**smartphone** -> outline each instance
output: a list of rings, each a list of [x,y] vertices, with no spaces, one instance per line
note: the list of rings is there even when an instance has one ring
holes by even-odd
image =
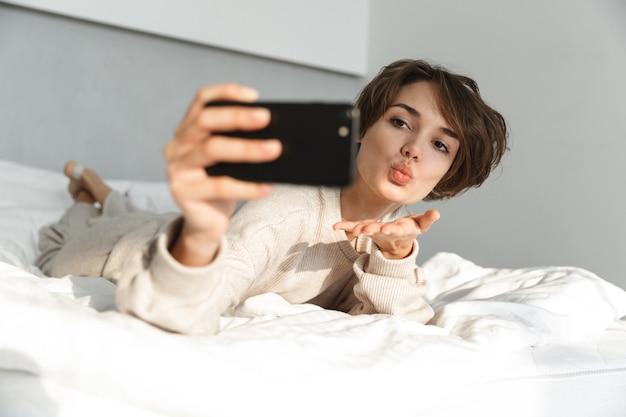
[[[221,163],[205,168],[208,174],[214,176],[224,175],[243,180],[256,182],[287,183],[304,185],[345,186],[350,184],[354,177],[359,123],[358,110],[348,103],[296,102],[256,102],[252,103],[220,101],[207,103],[207,106],[232,106],[263,107],[269,109],[271,116],[271,121],[265,129],[254,131],[219,132],[224,135],[243,138],[266,139],[273,138],[281,141],[283,149],[281,156],[276,160],[264,163]]]

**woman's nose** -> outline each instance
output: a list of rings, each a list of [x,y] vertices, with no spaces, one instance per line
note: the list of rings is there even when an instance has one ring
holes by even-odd
[[[416,140],[412,142],[407,143],[402,147],[401,151],[402,155],[408,159],[412,159],[416,161],[417,161],[421,158],[420,153],[419,147]]]

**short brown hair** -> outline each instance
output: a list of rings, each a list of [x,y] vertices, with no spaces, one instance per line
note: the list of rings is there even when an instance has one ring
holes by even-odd
[[[440,112],[452,130],[459,135],[459,150],[449,170],[433,190],[424,200],[437,200],[449,198],[462,193],[471,187],[479,187],[500,162],[507,148],[507,125],[502,115],[487,105],[481,97],[478,86],[475,81],[468,77],[452,73],[443,67],[431,64],[423,60],[407,60],[394,62],[382,68],[378,74],[361,92],[357,98],[356,105],[360,112],[360,133],[362,137],[370,127],[383,116],[402,87],[420,81],[428,81],[434,85]]]

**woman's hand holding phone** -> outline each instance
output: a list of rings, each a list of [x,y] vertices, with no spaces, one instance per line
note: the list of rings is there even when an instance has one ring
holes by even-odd
[[[279,140],[255,140],[226,137],[215,132],[259,130],[267,126],[270,120],[270,112],[265,108],[229,107],[206,107],[207,102],[217,100],[252,102],[259,96],[255,90],[236,84],[221,84],[200,89],[176,131],[175,136],[167,145],[164,152],[171,192],[182,213],[184,220],[179,234],[170,245],[170,250],[174,258],[185,266],[205,266],[212,262],[218,252],[222,237],[228,228],[230,218],[238,200],[249,200],[267,196],[273,188],[270,184],[243,181],[225,176],[214,177],[207,175],[206,167],[225,162],[241,162],[248,163],[269,162],[279,157],[282,150]]]

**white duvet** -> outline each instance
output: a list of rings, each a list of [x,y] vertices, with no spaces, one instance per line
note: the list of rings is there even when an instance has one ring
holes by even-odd
[[[417,416],[450,393],[467,385],[496,378],[504,360],[511,369],[510,352],[550,343],[569,343],[605,329],[626,313],[626,293],[590,272],[572,267],[542,267],[511,270],[480,267],[454,254],[442,253],[422,264],[431,282],[428,298],[437,312],[432,324],[423,325],[384,315],[351,316],[310,305],[291,305],[273,293],[253,298],[222,318],[222,333],[212,337],[191,337],[167,333],[114,310],[114,286],[103,278],[67,277],[60,279],[43,277],[32,264],[36,251],[37,227],[56,218],[69,202],[64,190],[65,182],[61,175],[0,161],[0,190],[3,194],[0,212],[0,416],[93,416],[108,415],[157,416],[330,416],[341,415],[380,416]],[[162,209],[169,203],[160,184],[115,182],[146,208]]]

